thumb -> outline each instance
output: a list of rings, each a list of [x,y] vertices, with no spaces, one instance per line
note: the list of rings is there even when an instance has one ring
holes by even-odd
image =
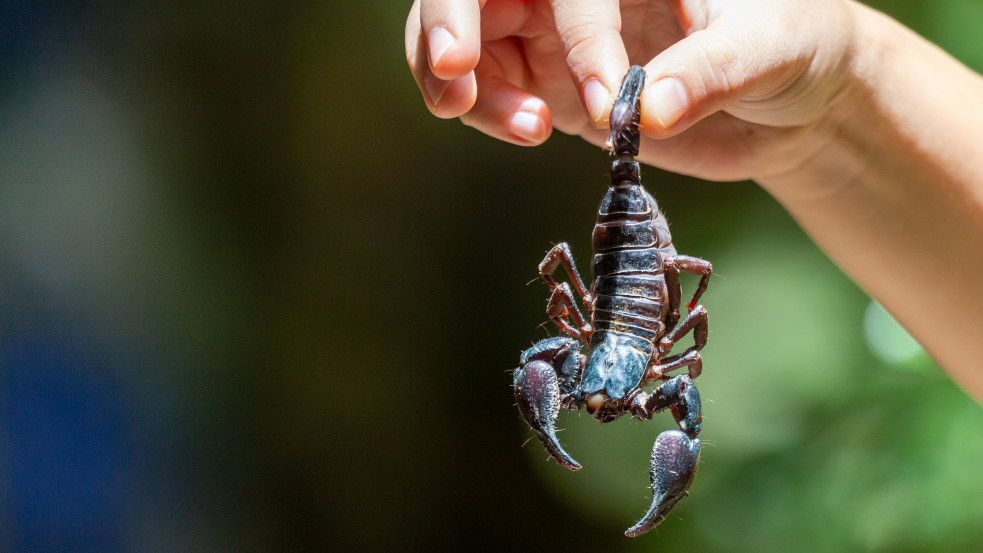
[[[595,124],[600,123],[610,108],[623,77],[629,66],[627,53],[620,34],[621,26],[619,0],[550,0],[557,34],[564,49],[565,56],[572,80],[580,93],[587,114]]]
[[[782,123],[771,119],[782,114],[765,112],[770,108],[778,108],[771,102],[759,102],[775,95],[791,83],[807,64],[807,52],[796,52],[793,44],[781,45],[776,40],[773,32],[752,19],[742,18],[737,21],[719,19],[706,28],[693,32],[658,55],[645,67],[649,79],[642,98],[641,122],[647,134],[654,137],[668,137],[679,133],[711,114],[727,108],[742,119],[767,124]],[[744,98],[755,101],[737,103]]]

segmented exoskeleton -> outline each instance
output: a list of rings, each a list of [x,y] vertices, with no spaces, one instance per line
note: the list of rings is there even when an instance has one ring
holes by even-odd
[[[655,413],[669,407],[680,429],[663,432],[655,442],[650,473],[654,498],[648,513],[625,534],[635,537],[655,527],[688,489],[699,457],[702,414],[699,393],[693,381],[702,372],[701,348],[706,344],[708,331],[707,312],[698,302],[706,288],[712,269],[710,262],[678,254],[672,244],[668,224],[652,196],[641,185],[637,156],[639,144],[638,121],[645,72],[640,66],[631,67],[612,110],[608,146],[612,151],[611,184],[600,205],[593,235],[592,285],[589,291],[577,271],[569,245],[561,243],[552,248],[539,266],[539,273],[551,290],[546,314],[567,336],[544,339],[522,353],[514,378],[515,395],[520,412],[555,460],[574,471],[581,467],[560,446],[555,433],[555,421],[560,405],[573,410],[585,407],[591,416],[605,424],[629,412],[638,419],[647,420]],[[702,275],[685,317],[680,323],[680,272]],[[695,344],[679,354],[668,355],[673,345],[692,330]],[[552,276],[562,264],[571,282],[557,282]],[[587,314],[586,318],[577,306],[574,290],[581,296]],[[665,381],[649,394],[642,388],[655,381]],[[685,366],[688,373],[670,378],[668,373]],[[587,344],[588,356],[582,355],[579,342]]]

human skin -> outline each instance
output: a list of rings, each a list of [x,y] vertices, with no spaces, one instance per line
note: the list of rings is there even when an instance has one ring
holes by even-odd
[[[638,160],[675,172],[718,181],[753,179],[779,201],[828,255],[868,293],[882,304],[973,397],[983,401],[983,324],[983,294],[978,285],[983,269],[983,154],[983,79],[885,15],[848,0],[634,0],[416,0],[406,23],[407,59],[429,109],[440,118],[456,118],[495,138],[530,147],[546,141],[553,127],[601,146],[605,139],[605,121],[621,80],[631,62],[644,64],[649,79],[641,101],[643,142]]]

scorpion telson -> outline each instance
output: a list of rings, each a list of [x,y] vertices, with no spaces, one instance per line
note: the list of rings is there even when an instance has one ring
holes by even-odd
[[[610,135],[606,146],[612,153],[611,184],[600,204],[593,234],[592,284],[588,290],[578,272],[568,243],[559,243],[549,251],[539,266],[539,274],[551,290],[546,313],[565,335],[541,340],[520,355],[520,367],[514,371],[514,394],[521,415],[557,463],[576,471],[581,466],[565,451],[557,439],[555,422],[561,406],[574,411],[582,407],[603,424],[627,414],[644,421],[668,407],[680,429],[662,432],[655,441],[650,468],[653,503],[641,520],[625,532],[629,536],[638,536],[657,526],[687,491],[694,476],[700,452],[701,402],[694,380],[702,373],[701,350],[707,342],[708,328],[707,310],[697,303],[707,286],[712,269],[708,261],[678,254],[672,244],[668,224],[652,196],[641,186],[638,165],[640,101],[646,75],[640,66],[630,67],[610,115]],[[680,272],[702,276],[684,318],[680,321]],[[681,353],[668,355],[674,344],[692,331],[694,344]],[[552,276],[562,264],[571,282],[557,282]],[[574,291],[581,296],[587,318],[577,306]],[[672,377],[671,372],[684,367],[688,372]],[[662,383],[649,393],[644,389],[657,381]]]

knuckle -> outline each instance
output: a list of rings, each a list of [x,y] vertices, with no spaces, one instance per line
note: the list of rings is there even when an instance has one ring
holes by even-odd
[[[598,50],[603,47],[602,38],[607,29],[595,20],[584,19],[567,25],[561,32],[560,38],[565,50],[565,61],[570,69],[579,76],[586,76],[589,71],[588,67],[597,56]]]
[[[696,45],[698,53],[696,57],[700,61],[699,74],[703,82],[703,94],[711,100],[733,97],[744,89],[747,79],[742,57],[738,54],[741,50],[734,40],[720,34],[701,31],[707,33]]]

